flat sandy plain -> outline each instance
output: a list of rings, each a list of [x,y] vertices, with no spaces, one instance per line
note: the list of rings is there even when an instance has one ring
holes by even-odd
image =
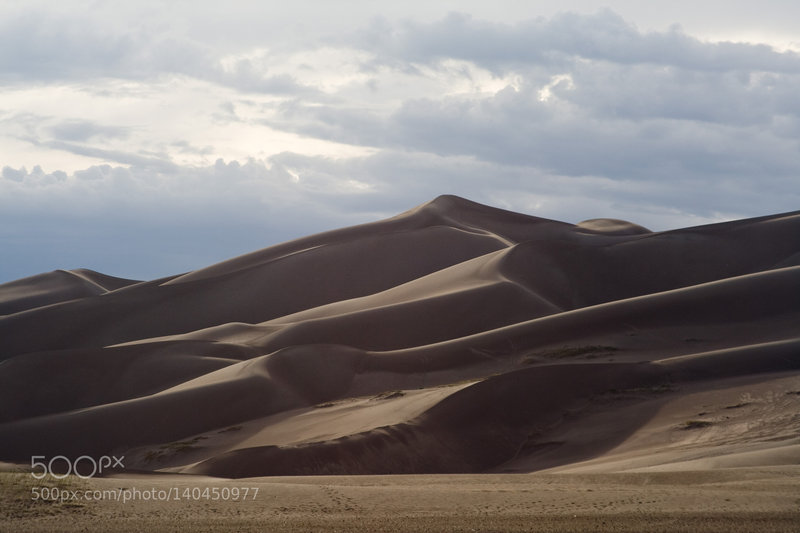
[[[673,472],[578,474],[493,474],[378,476],[329,476],[261,478],[234,481],[200,477],[140,476],[59,483],[73,490],[91,488],[115,490],[128,489],[178,491],[209,488],[259,488],[256,498],[228,502],[186,499],[166,502],[131,501],[124,503],[107,500],[89,503],[30,503],[28,490],[34,483],[17,478],[13,483],[16,496],[5,495],[0,531],[16,532],[27,531],[57,532],[88,531],[130,532],[139,531],[254,531],[425,532],[519,531],[734,532],[796,532],[800,526],[800,491],[797,483],[800,467],[782,467]],[[3,491],[9,490],[10,474],[4,474]]]
[[[800,531],[800,211],[658,233],[626,221],[603,219],[569,224],[500,210],[446,195],[390,219],[298,239],[188,273],[150,281],[120,279],[84,269],[51,272],[0,285],[0,461],[4,461],[1,530],[18,531]],[[69,500],[47,503],[30,499],[55,480],[31,478],[31,456],[76,458],[124,457],[124,466],[103,477],[59,481]],[[134,501],[84,501],[71,496],[97,490],[136,494]]]

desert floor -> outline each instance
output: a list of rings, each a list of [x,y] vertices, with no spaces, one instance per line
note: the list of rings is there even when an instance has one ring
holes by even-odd
[[[196,476],[128,475],[124,477],[84,480],[73,478],[45,483],[32,479],[29,473],[2,473],[3,503],[0,531],[113,531],[398,531],[418,532],[441,531],[643,531],[730,532],[743,531],[800,532],[800,466],[785,466],[697,471],[578,474],[551,473],[523,474],[291,477],[227,480]],[[56,487],[68,498],[59,502],[31,502],[33,488]],[[105,490],[133,498],[125,503],[108,496],[101,501],[85,501],[86,490]],[[217,488],[220,500],[213,500]],[[238,487],[238,500],[232,497]]]

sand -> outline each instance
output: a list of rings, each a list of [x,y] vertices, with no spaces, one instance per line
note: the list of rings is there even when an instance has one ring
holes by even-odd
[[[800,435],[800,211],[660,233],[617,219],[593,219],[574,225],[501,210],[446,195],[390,219],[297,239],[189,273],[148,281],[120,279],[83,269],[39,274],[0,287],[0,459],[11,465],[30,465],[31,457],[125,456],[124,465],[107,478],[69,478],[63,483],[131,487],[138,484],[261,487],[266,499],[253,503],[102,502],[51,506],[11,505],[9,519],[32,530],[139,528],[169,529],[174,521],[250,529],[266,524],[278,529],[452,531],[603,530],[776,531],[797,529]],[[26,489],[26,474],[5,474],[6,499]]]
[[[416,532],[451,531],[509,531],[748,532],[753,531],[794,532],[800,522],[800,492],[797,486],[798,467],[765,467],[664,473],[419,475],[403,476],[325,476],[257,478],[236,481],[187,476],[139,476],[71,482],[70,489],[126,494],[131,500],[74,501],[32,504],[23,500],[26,492],[19,482],[14,496],[5,495],[4,519],[0,519],[0,531],[224,531],[383,531]],[[232,500],[231,489],[238,489],[238,499]],[[160,495],[172,500],[152,501]]]

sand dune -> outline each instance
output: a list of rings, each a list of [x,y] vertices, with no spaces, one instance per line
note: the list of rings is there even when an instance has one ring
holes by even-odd
[[[0,460],[28,463],[30,456],[126,454],[129,469],[236,477],[324,474],[665,471],[790,464],[798,462],[800,390],[800,212],[663,232],[615,219],[592,219],[573,225],[500,210],[447,195],[387,220],[333,231],[281,244],[189,273],[152,281],[123,280],[86,270],[41,273],[0,287]]]
[[[117,278],[85,269],[61,270],[33,276],[16,281],[0,285],[0,315],[8,315],[35,308],[66,301],[99,295],[136,283],[136,281]]]

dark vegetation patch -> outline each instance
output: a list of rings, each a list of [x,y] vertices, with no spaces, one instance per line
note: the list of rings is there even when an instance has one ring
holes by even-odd
[[[163,459],[165,457],[189,451],[200,449],[200,447],[196,444],[201,440],[209,438],[201,435],[190,440],[178,441],[161,445],[158,449],[149,451],[145,454],[144,458],[146,462],[150,462]]]
[[[608,393],[613,394],[660,394],[670,392],[677,390],[673,384],[665,382],[666,383],[662,383],[646,386],[623,389],[609,389]]]
[[[373,397],[372,399],[377,400],[386,400],[405,396],[405,392],[398,390],[391,391],[386,391],[379,394]]]
[[[709,421],[703,420],[687,420],[681,425],[681,429],[688,430],[704,428],[711,426],[713,423]]]
[[[726,406],[725,409],[737,409],[751,404],[751,402],[739,402],[739,403],[732,405]]]
[[[539,362],[543,359],[568,359],[582,356],[587,359],[591,359],[603,356],[609,355],[619,350],[619,348],[612,346],[597,345],[569,346],[566,345],[558,348],[531,353],[522,357],[521,364],[531,364]]]

